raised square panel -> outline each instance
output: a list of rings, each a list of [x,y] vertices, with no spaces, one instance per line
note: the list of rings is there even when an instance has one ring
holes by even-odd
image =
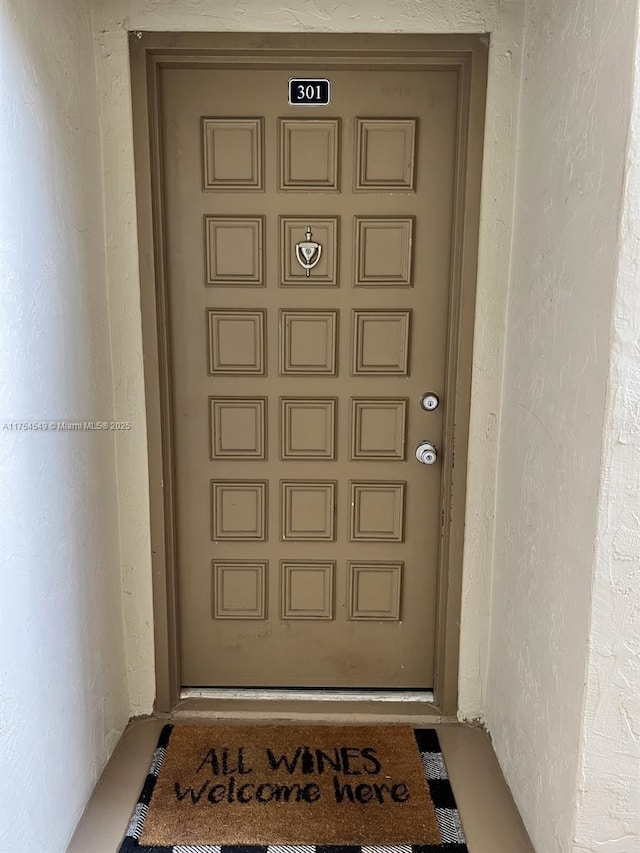
[[[282,481],[281,486],[281,538],[285,541],[334,541],[334,525],[336,486],[335,481]]]
[[[263,118],[202,118],[203,146],[203,189],[207,191],[260,191],[264,189],[263,178]]]
[[[338,286],[338,239],[339,221],[338,217],[312,218],[298,218],[280,217],[280,224],[280,286],[300,286],[304,287],[319,286],[333,287]],[[320,244],[321,250],[319,261],[310,271],[309,277],[296,257],[296,245],[306,240],[307,227],[311,229],[311,240]]]
[[[352,374],[357,375],[408,375],[411,311],[373,311],[353,311],[353,333]]]
[[[333,598],[335,565],[334,561],[299,561],[281,561],[281,591],[282,599],[281,614],[283,619],[318,619],[329,620],[333,618]]]
[[[208,336],[208,371],[210,375],[263,375],[265,371],[265,311],[208,309],[207,314]]]
[[[279,190],[284,191],[339,191],[339,155],[340,119],[317,120],[313,119],[292,120],[280,118],[280,157]]]
[[[355,482],[351,481],[350,486],[350,505],[351,509],[350,528],[350,540],[355,541],[375,541],[402,542],[404,537],[404,504],[405,482]]]
[[[210,401],[210,459],[264,460],[266,456],[266,410],[267,402],[265,398],[244,398],[212,397]]]
[[[266,515],[267,509],[267,483],[263,481],[211,481],[212,505],[211,509],[212,523],[212,541],[226,540],[237,541],[266,541],[267,535]]]
[[[266,619],[267,583],[267,575],[268,565],[267,561],[213,560],[212,564],[213,574],[213,615],[215,619]]]
[[[281,398],[281,456],[282,460],[317,459],[327,460],[335,458],[335,426],[337,402],[335,398]]]
[[[247,286],[260,287],[264,286],[263,230],[263,217],[229,217],[205,216],[206,261],[207,286]]]
[[[401,589],[403,562],[349,562],[348,618],[352,620],[381,620],[398,621],[400,617]]]
[[[403,461],[405,456],[406,421],[407,399],[371,398],[351,398],[351,460],[394,460]]]
[[[336,375],[337,365],[337,311],[306,311],[280,310],[280,374],[285,375],[291,374],[300,375]]]
[[[356,218],[356,241],[354,286],[412,286],[412,276],[413,217],[398,217],[386,218],[380,217],[366,219]]]
[[[384,190],[415,191],[415,162],[417,119],[371,119],[357,118],[356,123],[356,146],[355,191],[379,191]]]

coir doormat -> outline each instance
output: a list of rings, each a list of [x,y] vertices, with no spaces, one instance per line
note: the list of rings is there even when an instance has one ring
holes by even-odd
[[[163,730],[141,795],[119,853],[340,853],[467,853],[464,835],[435,730],[395,726],[210,726],[166,725]]]

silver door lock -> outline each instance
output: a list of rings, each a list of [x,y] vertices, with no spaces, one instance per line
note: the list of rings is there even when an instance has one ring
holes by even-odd
[[[439,397],[435,393],[431,392],[426,392],[420,399],[420,405],[424,410],[429,411],[433,411],[438,407],[440,402]]]
[[[430,442],[424,439],[417,447],[415,453],[417,460],[423,464],[427,465],[431,465],[435,463],[437,459],[437,451],[435,446]]]

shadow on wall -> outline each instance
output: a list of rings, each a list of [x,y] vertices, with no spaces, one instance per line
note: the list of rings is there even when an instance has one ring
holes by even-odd
[[[2,223],[2,269],[0,359],[0,455],[2,550],[5,563],[1,612],[2,779],[0,849],[28,851],[63,850],[99,774],[129,716],[123,641],[113,432],[65,429],[59,422],[110,420],[114,408],[104,264],[100,164],[92,38],[88,12],[71,2],[55,2],[55,9],[29,0],[2,10],[1,38],[3,131],[0,147],[3,168],[0,196]],[[31,807],[25,792],[40,787],[46,779],[47,795]]]

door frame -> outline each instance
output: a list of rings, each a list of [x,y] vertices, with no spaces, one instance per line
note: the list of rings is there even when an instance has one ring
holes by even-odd
[[[433,704],[402,702],[392,709],[402,715],[452,716],[457,713],[459,645],[472,358],[480,210],[480,198],[489,38],[488,34],[456,35],[269,33],[169,33],[129,32],[133,118],[135,171],[149,475],[156,688],[155,710],[164,713],[180,710],[209,709],[212,700],[180,700],[174,498],[174,461],[171,413],[170,360],[164,231],[165,218],[160,160],[159,71],[167,67],[292,67],[312,64],[318,71],[339,68],[447,69],[457,72],[459,93],[450,297],[445,389],[444,432],[441,459],[443,464]],[[306,702],[287,706],[268,704],[268,710],[304,710]],[[349,710],[376,711],[373,701]],[[387,714],[391,709],[387,702],[376,709]],[[265,704],[257,702],[250,707],[265,711]]]

